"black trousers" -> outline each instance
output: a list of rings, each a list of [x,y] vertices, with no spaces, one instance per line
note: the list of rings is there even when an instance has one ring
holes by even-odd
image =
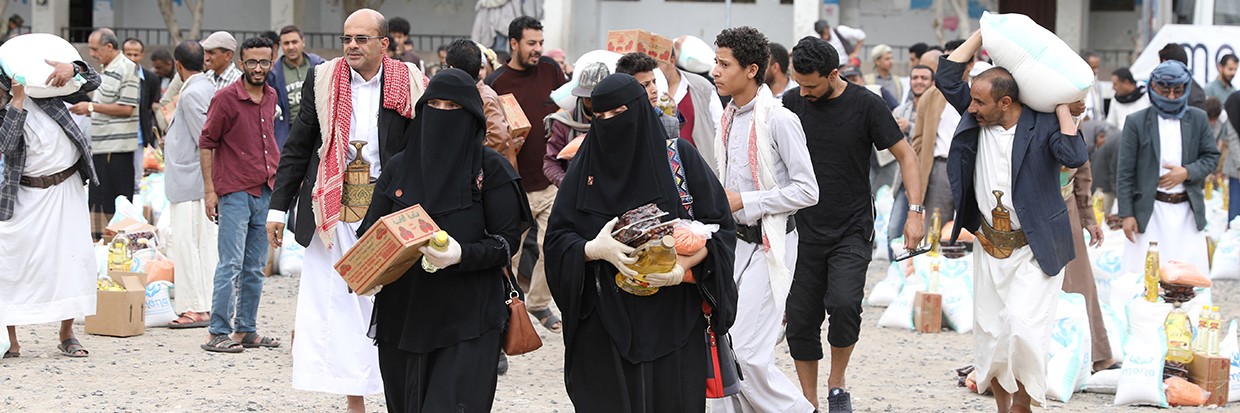
[[[427,353],[414,353],[401,350],[394,344],[378,341],[378,357],[388,411],[399,413],[426,413],[449,412],[460,413],[491,412],[497,385],[497,369],[503,333],[498,328],[479,337]]]
[[[849,347],[858,341],[861,323],[861,315],[867,269],[872,257],[871,241],[858,232],[844,236],[839,242],[831,244],[815,243],[802,238],[799,243],[797,260],[793,282],[786,306],[787,325],[786,333],[791,355],[796,360],[819,360],[823,358],[823,349],[821,341],[821,326],[829,313],[828,342],[833,347]]]
[[[131,151],[106,154],[96,154],[92,156],[96,174],[98,181],[98,185],[90,185],[88,191],[88,202],[91,212],[100,212],[111,215],[115,213],[115,198],[120,195],[131,199],[136,191],[135,179],[136,173],[134,162],[135,153]]]

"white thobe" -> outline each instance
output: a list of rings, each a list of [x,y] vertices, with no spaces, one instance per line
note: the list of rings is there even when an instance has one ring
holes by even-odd
[[[1017,381],[1022,385],[1037,405],[1045,405],[1047,357],[1063,275],[1047,276],[1039,266],[1029,246],[1018,248],[1006,259],[995,258],[984,252],[982,245],[974,241],[974,362],[979,392],[985,391],[993,378],[1010,394],[1018,391]],[[998,126],[981,128],[976,167],[974,172],[975,194],[982,218],[991,225],[991,210],[997,206],[992,190],[1003,191],[1002,205],[1010,212],[1012,229],[1020,229],[1020,221],[1012,202],[1012,148],[1016,129],[1005,130]]]
[[[1143,273],[1145,256],[1150,242],[1158,242],[1160,263],[1172,260],[1188,263],[1205,272],[1209,270],[1209,263],[1206,234],[1198,229],[1194,214],[1188,202],[1173,204],[1155,200],[1152,214],[1143,233],[1136,234],[1135,242],[1125,241],[1122,265],[1124,273]],[[1183,140],[1180,120],[1158,117],[1159,137],[1160,164],[1182,165],[1183,149]],[[1159,191],[1171,194],[1184,193],[1185,189],[1183,183],[1170,188],[1158,188]],[[1160,168],[1160,176],[1170,173],[1170,169]]]
[[[804,397],[799,388],[774,364],[774,350],[780,334],[785,302],[776,298],[770,283],[768,262],[763,246],[737,239],[734,276],[738,291],[737,317],[730,331],[734,348],[744,379],[740,383],[741,393],[727,398],[711,400],[711,412],[811,412],[815,409]],[[749,138],[754,115],[755,100],[736,110],[728,140],[725,189],[741,193],[744,208],[733,214],[740,225],[756,225],[763,215],[793,212],[812,205],[817,201],[818,188],[802,127],[796,116],[784,110],[774,110],[769,118],[771,141],[777,155],[770,161],[778,187],[760,192],[752,175],[749,153]],[[787,234],[784,255],[787,268],[795,268],[798,237],[796,231]]]
[[[378,362],[377,349],[367,334],[371,321],[374,299],[353,294],[333,266],[358,240],[356,231],[360,224],[342,222],[335,227],[335,241],[332,249],[327,249],[318,235],[314,236],[305,253],[299,289],[295,326],[296,336],[292,347],[293,363],[292,382],[294,389],[349,395],[368,395],[382,392],[383,388]],[[382,70],[370,80],[364,80],[355,71],[351,71],[352,107],[349,136],[351,141],[367,141],[361,152],[371,165],[371,179],[377,178],[380,172],[378,132],[378,117],[381,104],[381,86]],[[355,160],[358,152],[350,146],[347,161]]]
[[[0,280],[0,325],[26,325],[55,322],[95,314],[97,293],[95,252],[92,244],[87,205],[87,194],[80,174],[75,173],[66,180],[49,188],[18,186],[14,214],[9,221],[0,221]],[[63,171],[78,162],[80,154],[60,125],[28,97],[24,101],[27,122],[23,125],[25,152],[25,176],[47,176]]]

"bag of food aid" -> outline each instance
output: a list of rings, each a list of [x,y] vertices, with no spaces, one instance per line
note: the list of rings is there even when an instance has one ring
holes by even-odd
[[[1168,303],[1152,303],[1140,298],[1129,301],[1127,308],[1129,327],[1129,334],[1125,348],[1125,355],[1114,401],[1114,405],[1149,405],[1165,408],[1169,406],[1163,380],[1164,360],[1167,352],[1166,337],[1164,323],[1173,306]]]
[[[1211,280],[1235,280],[1240,279],[1240,216],[1232,220],[1230,229],[1223,233],[1216,245],[1213,257],[1213,263],[1210,274]]]
[[[1118,369],[1112,369],[1108,370],[1103,370],[1093,374],[1086,382],[1083,391],[1085,392],[1099,394],[1115,394],[1117,390],[1118,381],[1122,372]]]
[[[1039,25],[1027,16],[1013,13],[1001,14],[984,12],[979,22],[984,48],[995,64],[1010,71],[1020,90],[1020,101],[1036,111],[1053,113],[1058,104],[1075,102],[1083,99],[1094,82],[1095,78],[1092,68],[1070,47],[1055,34]]]
[[[1084,296],[1080,294],[1060,292],[1051,344],[1048,354],[1047,375],[1047,398],[1067,403],[1074,392],[1082,390],[1090,376],[1092,352],[1091,348],[1090,327],[1086,309]]]
[[[149,283],[146,287],[145,300],[145,327],[163,327],[178,318],[171,301],[170,290],[173,284],[166,281],[158,281]]]
[[[1220,342],[1220,355],[1229,355],[1230,359],[1228,401],[1231,402],[1240,402],[1240,343],[1238,343],[1237,332],[1238,325],[1236,320],[1232,320],[1225,336],[1221,337]]]
[[[877,307],[886,307],[891,304],[899,293],[904,284],[905,277],[903,272],[899,267],[899,263],[892,262],[888,269],[886,278],[876,284],[866,298],[866,304]]]
[[[58,36],[45,33],[32,33],[15,37],[0,45],[0,71],[12,81],[24,85],[27,96],[34,98],[62,97],[78,92],[84,82],[79,76],[59,87],[50,86],[45,82],[55,69],[45,61],[70,63],[83,60],[76,48],[66,40]]]

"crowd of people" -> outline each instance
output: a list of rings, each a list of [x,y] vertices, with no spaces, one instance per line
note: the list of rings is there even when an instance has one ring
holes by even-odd
[[[1141,268],[1147,242],[1160,242],[1162,256],[1206,267],[1202,183],[1223,177],[1240,186],[1240,96],[1230,85],[1238,60],[1231,54],[1218,61],[1220,77],[1203,88],[1191,80],[1183,48],[1172,44],[1159,53],[1163,61],[1143,84],[1123,67],[1110,76],[1115,98],[1107,100],[1097,84],[1080,102],[1063,102],[1048,114],[1026,107],[1011,72],[981,60],[981,33],[941,46],[910,46],[907,77],[897,73],[892,46],[874,45],[862,70],[863,30],[820,22],[789,50],[750,26],[725,29],[714,38],[714,68],[699,74],[635,51],[615,62],[572,67],[562,50],[543,51],[543,24],[527,15],[510,20],[507,37],[510,56],[465,39],[438,48],[438,62],[428,65],[411,49],[409,22],[364,8],[346,18],[339,41],[344,56],[328,60],[309,52],[297,26],[241,41],[224,31],[151,53],[152,68],[144,68],[145,44],[102,27],[87,41],[93,62],[54,62],[53,86],[80,79],[82,92],[60,98],[30,98],[19,83],[9,84],[0,137],[5,173],[0,192],[0,236],[7,240],[0,249],[0,285],[0,306],[12,345],[4,358],[21,356],[14,326],[60,322],[59,350],[70,358],[90,355],[73,330],[73,318],[94,313],[96,277],[92,242],[103,237],[118,197],[132,197],[142,176],[143,147],[163,147],[177,276],[174,328],[208,328],[201,349],[222,354],[284,345],[283,339],[261,334],[257,319],[269,251],[290,240],[306,247],[292,342],[292,388],[343,395],[349,411],[363,411],[364,397],[384,393],[389,411],[489,411],[507,362],[502,350],[515,267],[531,268],[525,298],[531,318],[565,340],[564,386],[578,411],[768,411],[819,412],[819,361],[829,356],[826,403],[829,412],[852,412],[847,376],[849,361],[859,341],[866,274],[875,249],[917,251],[930,229],[929,212],[954,222],[951,241],[966,230],[976,235],[974,361],[980,391],[993,390],[998,412],[1023,412],[1046,401],[1046,350],[1059,290],[1079,292],[1090,302],[1094,370],[1115,366],[1102,322],[1082,231],[1096,244],[1103,239],[1090,199],[1101,195],[1128,239],[1123,265]],[[446,249],[422,248],[423,259],[397,281],[358,296],[332,267],[380,217],[419,204],[450,237]],[[670,271],[642,275],[633,269],[636,248],[617,239],[621,215],[652,204],[669,218],[718,227],[698,253],[679,256]],[[711,351],[733,352],[742,380],[718,398],[706,399]],[[882,185],[895,189],[887,239],[903,239],[903,246],[875,245],[874,196]],[[348,202],[346,169],[367,161],[374,195],[359,211]],[[512,94],[531,127],[514,132],[498,96]],[[785,336],[794,362],[796,384],[774,362],[774,351]],[[561,109],[549,96],[571,80],[572,109]],[[659,292],[641,297],[617,286],[634,279]],[[728,336],[732,346],[716,349],[717,336]],[[1081,56],[1097,73],[1098,55]]]

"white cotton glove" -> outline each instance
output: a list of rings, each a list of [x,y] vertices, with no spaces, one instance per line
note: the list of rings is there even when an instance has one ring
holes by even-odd
[[[645,276],[645,280],[649,285],[651,287],[667,287],[681,284],[684,280],[686,271],[678,263],[670,272],[662,273],[649,274]]]
[[[603,227],[595,238],[585,244],[584,251],[587,261],[602,260],[609,262],[623,274],[630,277],[636,276],[637,272],[627,266],[636,263],[637,259],[628,255],[636,250],[616,240],[610,235],[619,219],[615,217]]]
[[[422,259],[435,266],[441,269],[460,263],[462,251],[459,243],[449,235],[448,240],[448,248],[443,252],[427,246],[420,247],[419,250],[423,255]]]
[[[358,294],[358,296],[363,297],[373,297],[382,289],[382,285],[377,285],[365,293],[363,294]]]

